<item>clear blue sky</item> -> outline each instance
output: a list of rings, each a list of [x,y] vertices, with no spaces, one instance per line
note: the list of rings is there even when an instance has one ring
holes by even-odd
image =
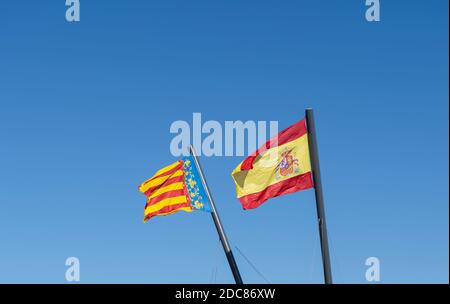
[[[201,112],[205,120],[279,120],[281,129],[301,119],[307,106],[315,108],[334,277],[337,283],[365,283],[366,257],[375,256],[381,260],[381,278],[384,283],[415,283],[448,282],[449,237],[448,44],[448,0],[382,1],[381,23],[366,22],[364,0],[338,1],[297,0],[275,1],[210,0],[168,1],[81,1],[81,23],[66,23],[64,1],[30,1],[3,2],[0,15],[0,283],[65,283],[66,257],[77,256],[81,263],[81,282],[204,283],[233,281],[210,216],[204,213],[180,213],[142,223],[144,196],[137,191],[137,185],[163,166],[177,160],[169,153],[169,125],[175,120],[192,120],[192,112]],[[237,245],[272,283],[319,283],[323,281],[313,191],[306,191],[271,200],[259,209],[244,212],[236,198],[230,172],[243,158],[239,157],[200,158],[233,248]],[[235,249],[244,281],[253,283],[264,282]]]

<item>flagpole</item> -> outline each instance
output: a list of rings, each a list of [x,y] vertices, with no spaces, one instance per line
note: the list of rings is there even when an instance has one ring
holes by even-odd
[[[318,218],[319,230],[324,274],[325,284],[332,284],[332,276],[329,252],[328,240],[326,223],[325,214],[324,201],[322,187],[320,170],[318,153],[318,149],[313,109],[309,108],[306,111],[306,118],[308,133],[309,148],[311,156],[311,161],[313,180],[315,192],[317,214]]]
[[[208,185],[204,177],[203,171],[197,157],[194,147],[190,144],[190,153],[193,157],[196,166],[199,172],[200,177],[202,181],[211,206],[211,214],[218,233],[222,244],[230,267],[236,284],[243,284],[243,282],[237,265],[230,246],[218,213],[213,199],[209,190]]]

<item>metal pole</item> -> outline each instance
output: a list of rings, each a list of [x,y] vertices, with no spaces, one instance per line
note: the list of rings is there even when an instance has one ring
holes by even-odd
[[[212,197],[207,183],[204,177],[203,171],[198,160],[196,153],[192,145],[190,147],[190,154],[192,155],[199,172],[202,181],[205,189],[206,195],[207,195],[211,205],[211,210],[212,210],[211,214],[218,233],[222,244],[230,267],[236,284],[243,284],[243,282],[237,265],[223,227],[215,205],[214,201]]]
[[[328,240],[325,216],[325,211],[322,187],[317,144],[315,124],[313,110],[309,108],[310,109],[306,109],[306,118],[308,133],[309,146],[312,170],[313,180],[315,192],[316,204],[319,228],[322,256],[325,284],[332,284],[332,276],[329,252]]]

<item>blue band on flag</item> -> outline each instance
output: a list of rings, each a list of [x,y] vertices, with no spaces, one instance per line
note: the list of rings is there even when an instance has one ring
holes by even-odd
[[[211,212],[211,206],[209,201],[198,171],[196,167],[195,162],[191,155],[183,158],[184,167],[185,173],[185,184],[188,191],[189,196],[191,200],[191,204],[194,209],[203,211],[207,212]]]

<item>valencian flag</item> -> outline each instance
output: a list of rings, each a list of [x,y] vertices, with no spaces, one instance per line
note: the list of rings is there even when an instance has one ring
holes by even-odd
[[[147,198],[147,202],[144,209],[144,222],[155,216],[168,215],[182,210],[188,212],[195,210],[199,210],[211,212],[211,208],[198,172],[192,157],[188,156],[181,159],[176,162],[157,171],[153,176],[138,187],[139,191],[145,194]]]
[[[202,210],[210,213],[222,244],[226,256],[236,284],[242,284],[243,282],[238,268],[215,205],[193,146],[189,147],[190,156],[184,158],[172,164],[157,171],[153,176],[138,187],[139,191],[145,194],[147,198],[147,202],[144,209],[144,222],[155,216],[168,215],[182,210],[188,212],[195,210]]]
[[[304,119],[287,128],[274,137],[269,140],[262,146],[237,166],[231,174],[235,182],[237,195],[244,209],[252,209],[258,207],[266,201],[271,198],[298,191],[308,189],[313,187],[306,121]]]

